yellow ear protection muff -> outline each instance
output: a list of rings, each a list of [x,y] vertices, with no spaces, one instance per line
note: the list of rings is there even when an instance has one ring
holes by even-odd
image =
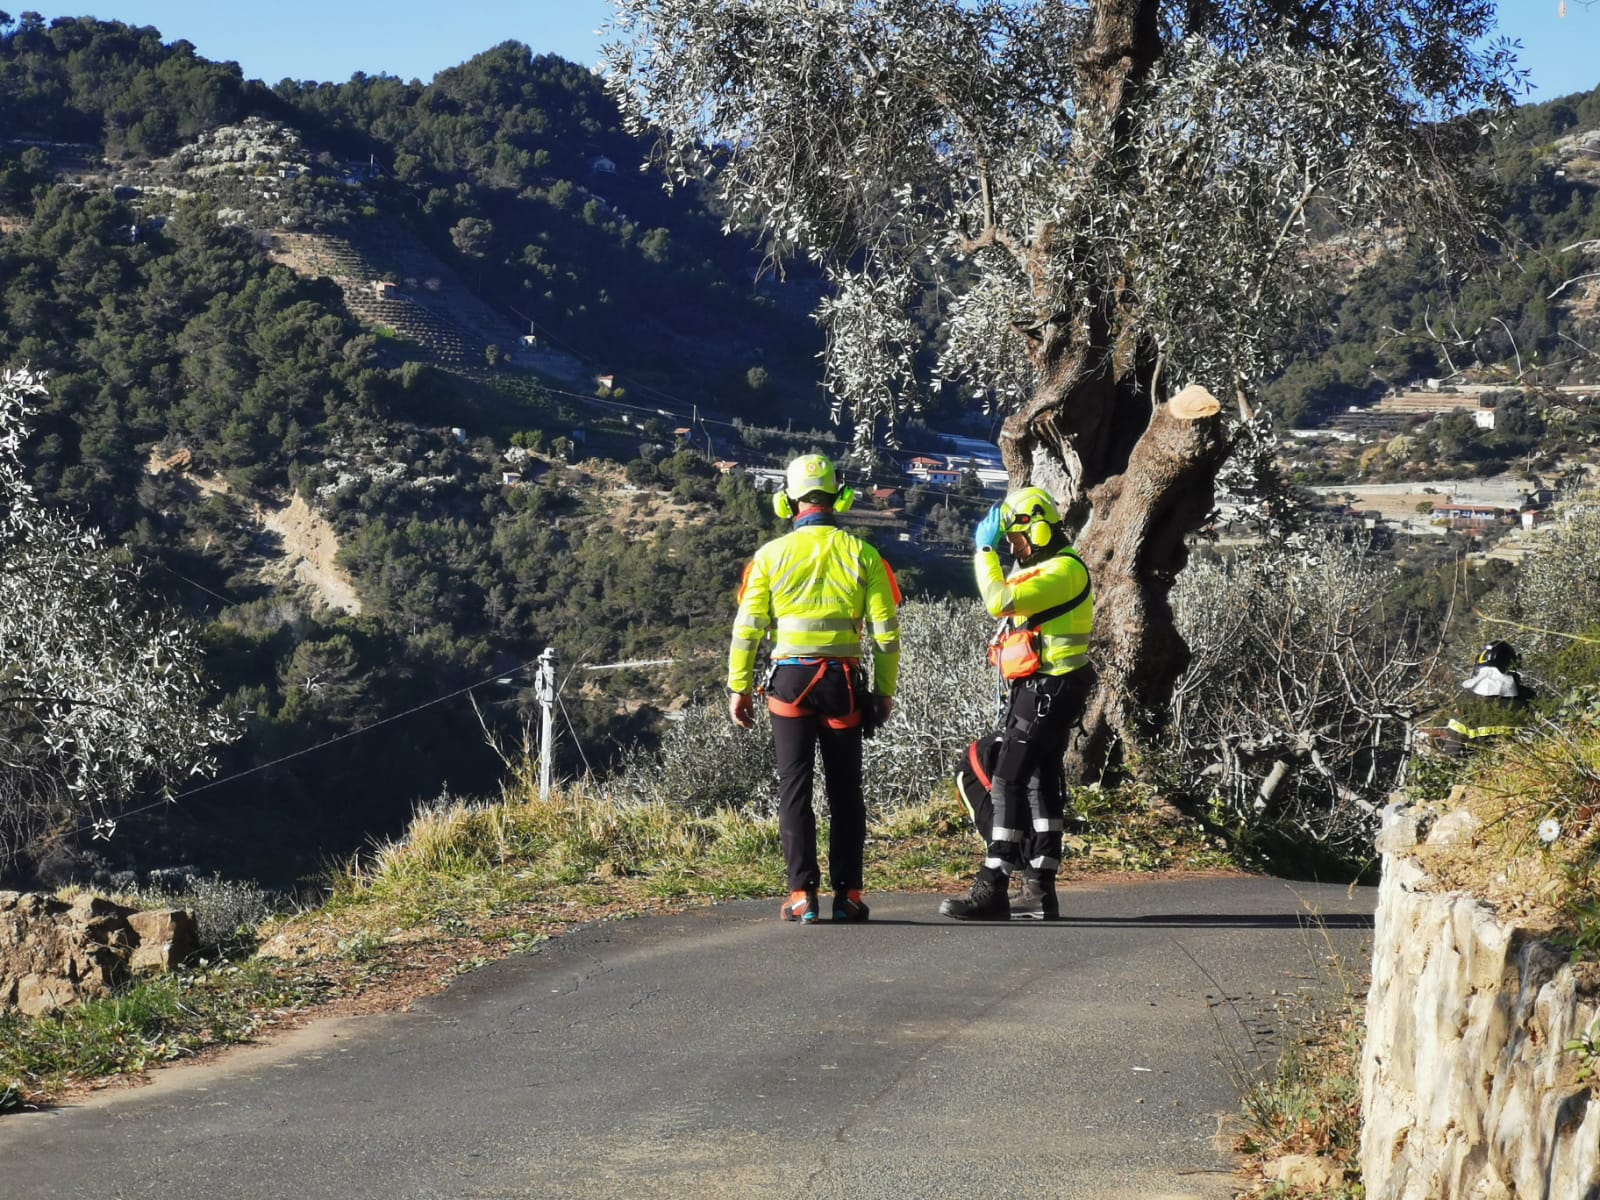
[[[773,495],[772,507],[778,517],[786,520],[794,517],[798,511],[793,500],[785,491],[779,491]],[[845,513],[851,509],[857,497],[855,490],[847,486],[841,488],[833,498],[832,511],[837,514]]]
[[[1029,522],[1028,535],[1031,544],[1036,547],[1041,548],[1048,544],[1053,534],[1051,527],[1042,517],[1036,517]]]

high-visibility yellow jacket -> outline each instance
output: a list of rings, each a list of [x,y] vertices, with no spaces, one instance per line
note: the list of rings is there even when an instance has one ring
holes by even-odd
[[[1089,582],[1088,569],[1072,550],[1067,548],[1041,563],[1020,566],[1006,577],[996,550],[986,547],[977,550],[973,564],[982,600],[992,617],[1010,617],[1012,627],[1021,627],[1030,616],[1068,602],[1083,592]],[[1040,626],[1040,674],[1062,675],[1088,664],[1088,644],[1093,618],[1092,590],[1069,612],[1049,619]]]
[[[897,607],[901,597],[891,568],[871,545],[837,527],[821,524],[801,527],[760,547],[744,572],[729,656],[728,687],[737,692],[752,692],[757,647],[770,632],[773,639],[772,659],[827,657],[861,659],[864,633],[871,648],[873,663],[872,692],[893,697],[897,685],[899,646]]]

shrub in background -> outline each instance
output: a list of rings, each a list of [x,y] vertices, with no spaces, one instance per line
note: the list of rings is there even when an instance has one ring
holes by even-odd
[[[191,912],[196,919],[198,940],[203,954],[230,954],[254,949],[256,930],[265,920],[282,912],[284,905],[281,899],[266,891],[253,881],[225,879],[218,874],[208,878],[192,878],[181,890],[169,891],[162,889],[141,891],[137,898],[141,906],[147,908],[180,908]]]
[[[1171,787],[1210,804],[1215,817],[1244,830],[1273,832],[1359,857],[1367,852],[1384,798],[1404,779],[1415,716],[1431,707],[1437,648],[1410,613],[1389,611],[1386,601],[1395,568],[1356,545],[1327,543],[1304,549],[1268,543],[1244,548],[1227,559],[1191,562],[1171,593],[1177,621],[1194,658],[1175,690],[1168,758],[1161,766]]]

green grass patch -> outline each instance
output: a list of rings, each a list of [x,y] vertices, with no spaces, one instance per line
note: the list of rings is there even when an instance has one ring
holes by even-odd
[[[277,1009],[299,1007],[326,997],[330,981],[313,973],[283,974],[267,963],[255,961],[239,964],[224,963],[185,973],[132,982],[103,997],[93,998],[46,1016],[30,1019],[14,1013],[0,1018],[0,1079],[13,1107],[45,1097],[76,1081],[145,1071],[149,1067],[186,1058],[208,1045],[247,1041],[260,1025],[262,1014]]]

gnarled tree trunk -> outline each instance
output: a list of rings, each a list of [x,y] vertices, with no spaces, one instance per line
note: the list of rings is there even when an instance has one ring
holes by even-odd
[[[1035,481],[1058,495],[1073,518],[1090,517],[1075,546],[1089,568],[1094,586],[1096,618],[1090,653],[1099,677],[1085,713],[1083,734],[1070,747],[1068,766],[1072,779],[1092,780],[1155,730],[1175,682],[1186,666],[1190,652],[1177,631],[1168,599],[1169,590],[1188,559],[1187,540],[1213,510],[1213,481],[1230,449],[1221,413],[1196,418],[1179,415],[1167,404],[1150,405],[1099,380],[1077,389],[1060,403],[1014,417],[1002,442],[1013,484]],[[1128,433],[1099,439],[1103,453],[1091,462],[1075,452],[1080,424],[1086,415],[1094,425],[1122,426],[1141,419],[1144,427],[1124,456],[1117,451]],[[1058,461],[1062,466],[1061,479],[1047,478]]]
[[[1138,334],[1138,303],[1116,278],[1091,289],[1085,313],[1062,313],[1025,333],[1029,338],[1037,383],[1031,402],[1007,421],[1000,444],[1013,486],[1036,482],[1058,496],[1070,524],[1083,530],[1076,546],[1092,573],[1097,618],[1090,651],[1099,676],[1086,711],[1083,731],[1070,748],[1067,767],[1075,779],[1094,779],[1152,729],[1189,657],[1168,603],[1168,591],[1187,558],[1186,537],[1197,529],[1213,508],[1213,481],[1229,450],[1221,416],[1181,417],[1160,401],[1160,353]],[[1080,168],[1114,177],[1126,169],[1119,159],[1129,131],[1128,89],[1144,78],[1160,53],[1158,0],[1094,0],[1089,33],[1078,58]],[[1030,264],[1037,296],[1048,294],[1049,238],[1071,233],[1043,231]]]

